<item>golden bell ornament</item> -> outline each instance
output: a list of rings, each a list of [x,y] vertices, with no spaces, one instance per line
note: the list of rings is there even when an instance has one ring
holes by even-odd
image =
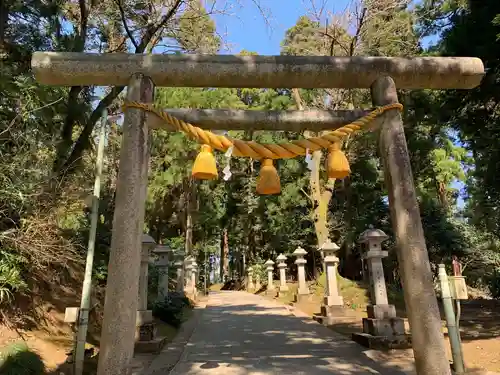
[[[281,190],[280,179],[277,171],[273,164],[273,159],[264,159],[262,163],[259,176],[257,181],[257,185],[256,189],[258,194],[263,195],[270,195],[279,194]]]
[[[328,147],[329,153],[327,157],[326,163],[326,167],[328,178],[343,179],[349,175],[351,171],[347,157],[341,149],[339,143],[334,143]]]
[[[215,157],[214,158],[211,145],[203,144],[200,151],[195,160],[192,171],[192,176],[197,179],[202,180],[212,180],[218,178],[218,174]]]

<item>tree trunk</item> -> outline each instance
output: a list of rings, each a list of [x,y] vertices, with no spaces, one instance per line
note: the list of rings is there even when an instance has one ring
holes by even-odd
[[[312,158],[314,165],[314,169],[310,175],[310,197],[313,208],[312,209],[312,213],[317,241],[317,250],[319,250],[323,244],[329,240],[328,217],[328,209],[329,203],[333,194],[335,179],[329,179],[325,186],[324,191],[321,190],[320,171],[322,152],[320,149],[312,153]],[[298,89],[294,88],[292,91],[292,95],[298,110],[304,110]],[[309,137],[313,135],[309,132],[305,132],[304,136]],[[314,266],[314,277],[317,277],[317,270]],[[311,255],[315,258],[315,253]]]
[[[229,254],[228,233],[228,229],[224,228],[222,232],[221,245],[220,273],[221,281],[223,284],[229,275]]]
[[[186,205],[186,221],[185,244],[185,256],[193,256],[193,227],[192,212],[194,193],[195,184],[192,178],[190,178],[188,183]]]
[[[448,213],[449,211],[449,205],[446,186],[443,182],[439,182],[436,177],[434,177],[438,198],[441,205],[444,210]]]

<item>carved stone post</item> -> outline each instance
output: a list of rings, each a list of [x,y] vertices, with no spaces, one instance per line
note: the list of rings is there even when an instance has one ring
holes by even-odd
[[[269,294],[274,295],[275,293],[274,280],[273,281],[274,266],[275,262],[270,259],[265,262],[268,278],[267,286],[266,290],[266,294]]]
[[[175,262],[176,272],[176,292],[181,293],[184,291],[184,261],[180,259]]]
[[[248,278],[247,287],[247,291],[250,292],[254,292],[255,290],[255,286],[253,282],[253,269],[252,267],[248,267],[247,272]]]
[[[368,347],[379,346],[385,346],[389,348],[393,348],[397,346],[405,346],[407,342],[405,334],[404,320],[396,317],[396,310],[394,305],[388,304],[387,292],[382,261],[382,258],[387,257],[388,252],[381,249],[381,243],[389,237],[381,230],[370,228],[362,233],[358,242],[367,244],[368,250],[364,256],[368,266],[370,285],[370,294],[371,304],[367,306],[367,312],[368,318],[363,318],[363,334],[353,334],[353,339],[363,345]]]
[[[149,259],[151,250],[155,248],[156,243],[152,237],[147,234],[143,234],[142,239],[141,252],[140,269],[139,282],[138,305],[138,311],[147,310],[148,296],[148,275]]]
[[[287,266],[286,262],[287,258],[284,254],[280,254],[277,258],[278,263],[277,266],[279,269],[280,280],[279,293],[282,294],[288,292],[289,289],[286,282],[286,272]]]
[[[191,265],[191,289],[190,293],[192,294],[194,300],[197,296],[197,280],[198,270],[198,266],[194,258],[193,259]]]
[[[172,251],[168,246],[158,245],[153,251],[158,257],[156,264],[158,271],[158,299],[162,300],[168,295],[169,287],[169,255]]]
[[[293,253],[297,258],[295,262],[297,266],[297,271],[298,289],[297,294],[295,298],[297,302],[305,298],[309,297],[309,289],[306,282],[305,271],[305,265],[307,262],[305,258],[304,258],[307,253],[303,248],[298,247]]]
[[[185,280],[184,281],[184,290],[186,295],[187,295],[191,294],[192,290],[192,272],[193,268],[192,265],[194,261],[194,257],[189,256],[185,258],[184,265],[184,271],[185,269],[184,276]]]
[[[142,241],[139,284],[138,303],[138,308],[136,322],[136,333],[135,337],[136,341],[140,341],[144,342],[153,340],[155,331],[153,320],[152,311],[148,309],[148,272],[150,252],[156,245],[156,244],[153,238],[147,234],[143,234]]]
[[[261,283],[261,279],[260,272],[259,274],[260,269],[258,269],[255,275],[255,291],[259,292],[262,287]]]
[[[401,115],[397,109],[385,112],[382,116],[379,137],[380,155],[384,170],[385,179],[389,197],[389,201],[392,223],[394,229],[399,266],[404,292],[406,308],[411,329],[413,349],[417,373],[428,375],[450,375],[450,369],[446,353],[442,330],[442,325],[433,283],[432,276],[413,179],[410,162]],[[385,76],[378,79],[372,84],[371,93],[374,106],[382,106],[398,102],[395,83],[391,77]]]
[[[340,249],[334,242],[326,242],[321,248],[321,250],[324,254],[324,259],[326,274],[325,294],[321,310],[323,318],[322,322],[327,325],[333,324],[338,317],[342,317],[344,315],[343,304],[343,299],[338,290],[337,275],[337,270],[339,259],[335,254]]]
[[[149,137],[147,123],[147,115],[142,109],[126,109],[122,128],[123,133],[116,193],[111,245],[108,267],[108,274],[100,346],[98,375],[121,375],[129,372],[134,350],[134,341],[135,325],[138,306],[138,293],[141,239],[144,216],[149,156]],[[148,103],[153,103],[154,85],[151,79],[141,74],[133,74],[130,79],[127,91],[127,100]],[[127,306],[118,309],[117,306]]]

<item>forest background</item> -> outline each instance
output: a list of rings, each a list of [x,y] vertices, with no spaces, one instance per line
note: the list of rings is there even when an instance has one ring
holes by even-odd
[[[97,235],[94,277],[96,288],[105,287],[120,148],[123,87],[50,87],[36,84],[29,65],[33,51],[161,53],[218,53],[350,56],[474,56],[482,59],[488,71],[479,88],[466,91],[400,91],[405,128],[428,250],[434,270],[441,261],[449,264],[454,254],[462,261],[468,284],[500,298],[500,55],[500,3],[495,0],[470,1],[460,0],[356,0],[342,6],[319,1],[284,6],[285,2],[247,1],[152,0],[52,1],[35,0],[29,1],[0,1],[0,161],[0,310],[4,318],[15,320],[49,290],[68,284],[80,291],[82,269],[88,240],[97,138],[102,110],[107,107],[110,113]],[[393,239],[386,193],[378,153],[376,132],[364,132],[348,138],[342,146],[351,163],[352,175],[343,181],[326,180],[322,152],[313,153],[314,173],[309,170],[303,157],[277,162],[283,192],[277,196],[259,196],[254,192],[260,162],[249,159],[230,159],[232,175],[229,181],[202,182],[191,179],[191,167],[199,148],[183,134],[153,131],[145,228],[157,241],[196,256],[203,272],[212,270],[220,279],[238,276],[248,264],[259,264],[281,253],[290,254],[299,245],[308,251],[308,274],[311,279],[321,271],[319,246],[329,239],[340,245],[340,273],[351,280],[360,278],[360,249],[356,239],[370,224],[383,230]],[[340,90],[156,88],[156,104],[162,108],[310,109],[346,109],[372,107],[367,90]],[[279,142],[313,135],[309,133],[250,131],[229,133],[232,137],[263,142]],[[386,243],[390,256],[385,265],[389,284],[400,286],[396,257],[392,241]],[[233,44],[238,38],[248,43],[249,50]],[[228,163],[223,155],[217,155],[220,170]],[[289,22],[283,36],[278,29]],[[214,271],[214,261],[221,267]]]

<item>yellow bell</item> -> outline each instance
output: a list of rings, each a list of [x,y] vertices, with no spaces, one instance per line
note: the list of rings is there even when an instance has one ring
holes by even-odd
[[[214,158],[211,145],[203,144],[200,151],[195,160],[192,171],[192,176],[197,179],[204,180],[208,180],[217,179],[218,175],[215,157]]]
[[[262,163],[260,173],[258,178],[257,183],[256,189],[258,194],[263,195],[268,195],[279,194],[281,190],[280,183],[280,179],[276,169],[273,164],[273,159],[264,159]]]
[[[344,153],[340,148],[339,143],[334,143],[328,147],[329,153],[327,157],[326,163],[326,167],[328,178],[343,179],[349,175],[351,171],[348,160]]]

